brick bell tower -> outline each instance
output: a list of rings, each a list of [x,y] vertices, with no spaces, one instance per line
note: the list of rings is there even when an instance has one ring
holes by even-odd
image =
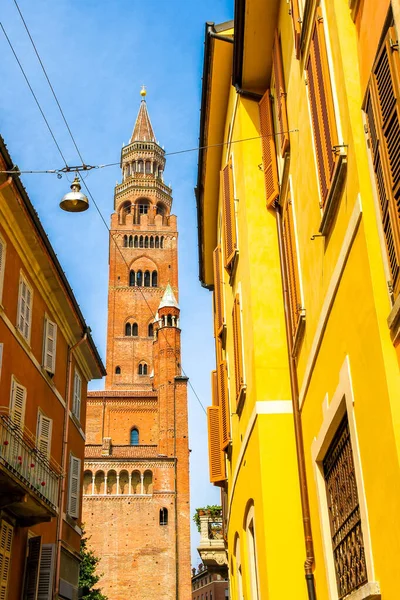
[[[84,477],[83,520],[92,547],[101,560],[99,570],[104,573],[99,585],[109,600],[152,600],[156,597],[164,600],[185,600],[190,597],[190,530],[187,398],[187,378],[181,375],[180,309],[178,303],[177,218],[171,214],[172,190],[164,184],[165,153],[156,140],[149,116],[143,88],[139,111],[129,144],[123,147],[121,157],[122,182],[116,185],[110,235],[106,390],[88,393]]]

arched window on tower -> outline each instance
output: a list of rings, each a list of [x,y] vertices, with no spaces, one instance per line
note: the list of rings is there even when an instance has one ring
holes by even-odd
[[[139,445],[139,432],[137,428],[132,428],[130,434],[130,445]]]
[[[154,333],[154,328],[153,323],[150,323],[148,326],[148,337],[153,337]]]
[[[149,246],[149,241],[148,236],[145,236],[144,245],[145,248],[148,248]]]
[[[167,317],[167,326],[172,326],[173,324],[172,320],[172,316],[169,314]]]
[[[131,234],[129,237],[129,247],[133,247],[133,238]]]
[[[152,274],[152,287],[157,287],[157,271],[153,271]]]
[[[167,508],[161,508],[159,512],[159,522],[160,526],[164,526],[168,525],[168,512]]]
[[[124,235],[123,240],[123,247],[127,247],[128,243],[126,242],[128,242],[128,238],[127,235]]]
[[[132,332],[132,328],[130,323],[128,321],[125,326],[125,336],[131,336]]]
[[[152,235],[150,238],[150,248],[154,248],[154,238]]]
[[[140,173],[144,172],[143,171],[143,161],[139,160],[137,164],[137,171]]]
[[[160,248],[163,248],[164,246],[164,239],[163,235],[160,239]]]
[[[121,375],[121,368],[120,366],[116,366],[115,370],[115,374],[119,375],[120,373]]]
[[[144,276],[144,286],[146,287],[150,287],[150,273],[149,271],[145,271]]]
[[[138,374],[141,375],[147,375],[148,373],[148,368],[146,363],[140,363],[138,369]]]
[[[138,335],[138,325],[137,323],[133,323],[132,326],[132,336],[137,337]]]
[[[151,165],[150,161],[146,161],[145,168],[145,170],[146,174],[150,174],[151,172]]]
[[[142,248],[144,247],[143,238],[143,236],[140,236],[139,241],[139,247]]]
[[[159,248],[159,238],[157,235],[155,238],[155,248]]]
[[[136,236],[138,235],[134,236],[134,247],[137,248],[138,248],[138,236]]]
[[[138,286],[142,286],[143,284],[143,276],[142,271],[138,271],[136,277],[136,285]]]
[[[166,212],[165,204],[159,203],[157,205],[156,211],[157,209],[157,214],[164,216],[165,216]]]
[[[135,272],[132,270],[131,269],[129,276],[129,286],[135,286]]]

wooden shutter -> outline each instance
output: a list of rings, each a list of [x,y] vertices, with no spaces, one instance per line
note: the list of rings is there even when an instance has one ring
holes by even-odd
[[[56,346],[57,329],[57,325],[48,319],[45,319],[44,334],[43,366],[49,373],[54,374],[55,372]]]
[[[260,128],[262,146],[263,164],[267,207],[270,207],[274,201],[279,197],[279,185],[275,143],[270,94],[270,90],[267,90],[264,95],[259,104]]]
[[[24,589],[23,600],[36,600],[37,598],[39,577],[39,568],[41,556],[41,536],[30,537],[28,541],[28,554],[26,562]]]
[[[218,395],[218,399],[220,410],[221,445],[221,449],[225,449],[231,440],[230,425],[230,416],[228,392],[227,369],[226,361],[220,361],[218,365],[217,379]]]
[[[237,249],[237,244],[236,227],[234,201],[233,187],[232,164],[230,160],[221,172],[221,185],[222,195],[223,217],[224,230],[225,252],[224,260],[225,264],[225,268],[229,271]]]
[[[336,161],[335,147],[338,143],[338,138],[334,111],[332,90],[330,78],[324,29],[321,9],[318,7],[311,40],[309,55],[306,65],[310,105],[311,109],[312,123],[316,153],[322,206],[325,204],[330,187]]]
[[[281,133],[277,136],[280,144],[281,157],[283,157],[288,150],[290,143],[289,138],[286,100],[286,96],[282,58],[281,45],[279,36],[276,30],[273,49],[273,63],[275,79],[275,98],[276,114],[278,125],[278,129]]]
[[[292,336],[295,336],[301,313],[301,298],[297,254],[295,237],[292,202],[289,195],[284,209],[283,222],[283,238],[285,249],[287,273],[288,273],[290,311],[291,315],[292,329]]]
[[[221,449],[220,411],[220,407],[216,406],[207,407],[208,433],[209,464],[210,482],[213,483],[217,483],[226,480],[225,459],[224,453]]]
[[[215,370],[211,372],[211,379],[212,399],[212,406],[219,406],[218,390],[217,385],[217,370]]]
[[[221,258],[222,260],[222,255],[220,246],[217,246],[213,253],[214,279],[214,289],[215,323],[215,332],[216,336],[221,335],[223,327],[224,322],[223,309],[223,283],[222,279],[223,275],[221,265],[222,265]]]
[[[68,515],[74,518],[79,518],[79,506],[80,488],[81,460],[71,455],[70,457],[69,480]]]
[[[48,458],[50,457],[51,440],[52,430],[52,420],[39,412],[38,415],[37,438],[37,445],[40,451]]]
[[[17,318],[18,327],[25,339],[29,341],[30,333],[31,316],[32,298],[32,291],[24,277],[21,274],[20,280],[19,301],[18,320]]]
[[[10,411],[10,415],[15,425],[23,429],[24,423],[25,410],[26,400],[26,388],[18,383],[13,377],[12,379],[11,394]]]
[[[392,47],[396,40],[394,28],[391,27],[379,51],[373,71],[364,109],[367,115],[370,145],[379,201],[382,224],[385,238],[394,296],[398,296],[400,292],[400,89],[399,84],[400,68],[399,51]]]
[[[79,421],[80,418],[81,400],[81,395],[82,381],[79,373],[75,370],[74,379],[74,384],[73,407],[73,413]]]
[[[1,299],[4,279],[5,263],[6,245],[2,238],[0,238],[0,301]]]
[[[13,527],[5,521],[1,521],[0,536],[0,600],[6,600],[7,594],[7,587],[9,576],[11,571],[10,567],[11,563],[11,554],[13,535]]]
[[[53,582],[54,576],[55,554],[55,544],[43,544],[41,551],[38,588],[37,600],[52,600],[53,596]]]
[[[298,0],[290,0],[290,10],[292,19],[294,35],[294,39],[295,55],[299,60],[301,47],[300,48],[301,32],[301,22],[300,17],[299,4]]]
[[[238,402],[241,389],[244,383],[243,374],[242,342],[240,307],[240,299],[238,294],[236,294],[234,301],[232,314],[233,328],[234,363],[235,367],[236,398]]]

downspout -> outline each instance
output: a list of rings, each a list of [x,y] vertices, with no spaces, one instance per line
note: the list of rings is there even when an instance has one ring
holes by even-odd
[[[66,484],[67,475],[66,472],[67,452],[69,425],[69,407],[71,394],[72,380],[71,374],[72,370],[72,354],[81,344],[87,340],[87,331],[85,331],[81,339],[71,347],[68,348],[67,359],[66,397],[65,415],[64,419],[63,436],[62,456],[61,463],[62,474],[59,507],[59,514],[57,532],[57,549],[56,570],[55,577],[56,581],[55,598],[58,598],[59,590],[60,567],[61,559],[62,528],[63,518],[63,510],[65,498]]]
[[[315,563],[313,541],[310,517],[310,512],[305,462],[304,444],[300,409],[299,406],[299,391],[296,364],[293,356],[292,323],[292,318],[289,306],[288,278],[285,248],[283,241],[283,232],[281,210],[281,206],[277,203],[275,204],[280,264],[284,302],[286,335],[288,352],[290,379],[294,424],[296,447],[298,471],[301,498],[302,514],[306,555],[306,560],[304,564],[305,576],[309,600],[316,600],[316,596],[313,570]]]
[[[177,501],[178,497],[177,482],[177,468],[176,445],[176,382],[174,377],[174,444],[174,475],[175,497],[174,517],[175,521],[175,546],[176,568],[176,600],[179,600],[179,558],[178,535],[178,512]]]

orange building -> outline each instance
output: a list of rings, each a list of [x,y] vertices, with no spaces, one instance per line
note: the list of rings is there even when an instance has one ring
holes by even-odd
[[[81,500],[87,381],[104,376],[105,370],[71,289],[35,211],[18,176],[2,174],[0,180],[0,487],[0,600],[76,598],[78,591],[79,557],[81,530]],[[14,164],[0,136],[0,171],[11,170]]]
[[[105,391],[89,393],[84,483],[84,521],[93,549],[101,558],[100,568],[104,575],[99,584],[108,600],[124,600],[128,597],[143,600],[159,597],[172,600],[190,598],[189,478],[188,464],[187,381],[181,374],[177,255],[177,219],[170,213],[172,204],[171,189],[162,181],[165,162],[164,151],[156,142],[143,93],[143,97],[130,143],[121,150],[122,183],[116,186],[114,212],[111,217],[107,357],[108,372]]]

